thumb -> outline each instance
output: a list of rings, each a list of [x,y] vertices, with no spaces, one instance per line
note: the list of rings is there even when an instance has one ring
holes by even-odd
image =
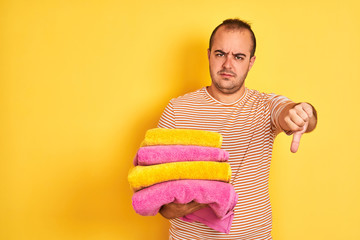
[[[290,149],[292,153],[296,153],[298,150],[300,142],[301,136],[302,138],[303,132],[304,134],[307,128],[308,124],[309,123],[306,123],[303,128],[302,130],[298,131],[293,133],[293,138],[292,140]]]

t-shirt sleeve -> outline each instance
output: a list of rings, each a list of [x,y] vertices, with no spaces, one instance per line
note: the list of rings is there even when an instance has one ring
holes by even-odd
[[[171,129],[175,128],[175,116],[172,101],[170,101],[164,110],[162,114],[158,123],[158,128],[166,128]]]
[[[269,104],[270,106],[270,113],[271,123],[273,130],[277,133],[281,133],[279,132],[283,131],[285,132],[280,126],[279,121],[279,117],[282,110],[289,104],[293,103],[294,102],[284,96],[272,94],[270,94]]]

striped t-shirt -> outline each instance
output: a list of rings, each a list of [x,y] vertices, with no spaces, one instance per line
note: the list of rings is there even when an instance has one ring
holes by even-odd
[[[273,94],[267,94],[246,88],[242,97],[234,103],[228,104],[217,101],[208,92],[204,87],[196,91],[171,100],[165,109],[157,127],[168,128],[196,129],[219,132],[223,137],[222,148],[230,153],[229,163],[232,170],[231,182],[239,196],[237,204],[234,210],[234,217],[230,233],[226,234],[218,232],[201,223],[195,222],[191,223],[176,219],[170,220],[169,239],[206,239],[210,240],[219,239],[230,239],[253,240],[271,239],[272,217],[268,189],[268,181],[272,149],[275,136],[281,131],[278,121],[279,112],[291,101],[285,97]]]

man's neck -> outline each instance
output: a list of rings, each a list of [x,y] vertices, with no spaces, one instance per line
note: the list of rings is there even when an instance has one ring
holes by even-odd
[[[240,99],[244,94],[245,90],[245,86],[244,85],[236,92],[231,94],[227,94],[223,93],[217,89],[214,85],[210,85],[212,86],[208,86],[207,89],[208,93],[215,99],[223,103],[229,104],[227,103],[233,103]]]

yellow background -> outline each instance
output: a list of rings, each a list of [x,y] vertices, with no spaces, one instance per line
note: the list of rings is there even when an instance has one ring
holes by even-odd
[[[57,0],[53,1],[2,0],[0,4],[0,165],[0,240],[91,239],[159,240],[167,238],[168,222],[160,217],[143,217],[134,213],[131,204],[131,192],[126,179],[133,158],[146,130],[155,126],[163,109],[171,98],[210,84],[206,54],[208,39],[214,27],[227,17],[239,17],[251,22],[258,41],[257,60],[246,81],[249,88],[286,95],[295,101],[308,101],[317,107],[320,122],[314,133],[304,136],[298,154],[292,154],[289,149],[291,138],[282,134],[276,139],[270,177],[270,191],[273,210],[273,236],[275,240],[360,240],[360,156],[359,152],[360,118],[359,108],[360,66],[360,31],[359,4],[357,0],[291,1],[282,0],[266,1],[212,1],[148,1],[144,0],[122,1]]]

